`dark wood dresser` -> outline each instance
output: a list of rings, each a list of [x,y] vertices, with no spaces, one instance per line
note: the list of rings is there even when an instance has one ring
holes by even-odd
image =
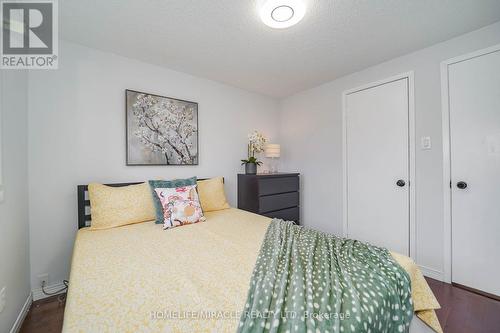
[[[255,213],[273,218],[279,218],[285,220],[293,221],[300,224],[299,199],[299,173],[271,173],[269,174],[260,174],[254,175],[238,174],[238,208]]]

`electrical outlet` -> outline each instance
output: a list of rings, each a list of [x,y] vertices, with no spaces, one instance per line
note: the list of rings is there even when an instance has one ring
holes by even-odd
[[[421,149],[424,150],[430,150],[432,148],[431,137],[427,137],[429,136],[425,137],[421,137]]]
[[[6,287],[3,287],[0,291],[0,314],[5,309],[6,303]]]
[[[48,286],[49,282],[49,277],[48,273],[44,273],[37,276],[38,280],[38,286],[40,287],[44,286],[44,287]]]

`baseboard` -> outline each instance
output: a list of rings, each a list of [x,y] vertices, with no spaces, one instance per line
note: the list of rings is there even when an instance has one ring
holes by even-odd
[[[16,319],[13,326],[10,331],[10,333],[18,333],[31,306],[33,300],[32,297],[32,293],[30,292],[21,310],[21,311]]]
[[[44,288],[46,292],[50,293],[54,293],[59,291],[60,290],[64,290],[59,293],[63,293],[65,292],[64,287],[65,289],[65,285],[61,282],[59,283],[48,286]],[[34,289],[32,292],[33,297],[33,301],[35,301],[49,297],[51,297],[49,295],[45,295],[42,290],[42,288],[37,288],[39,289]]]
[[[444,272],[436,270],[435,269],[420,265],[419,266],[419,267],[424,276],[440,281],[445,281],[444,276]]]

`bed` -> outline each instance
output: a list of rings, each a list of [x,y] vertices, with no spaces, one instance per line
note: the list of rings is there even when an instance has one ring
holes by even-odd
[[[64,319],[63,332],[235,332],[247,297],[249,283],[261,244],[272,219],[233,208],[207,213],[205,222],[164,231],[155,222],[146,222],[105,230],[91,231],[84,227],[79,229],[75,242],[71,268],[70,281]],[[439,332],[440,328],[434,310],[440,307],[418,269],[409,258],[392,253],[395,259],[411,276],[413,301],[416,313]],[[431,328],[416,318],[412,321],[410,333],[432,332]]]

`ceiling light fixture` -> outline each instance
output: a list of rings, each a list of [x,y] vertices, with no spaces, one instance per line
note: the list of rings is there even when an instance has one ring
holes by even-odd
[[[260,15],[263,22],[270,27],[280,29],[287,28],[296,24],[304,17],[305,11],[305,3],[301,0],[265,0],[260,9]]]

